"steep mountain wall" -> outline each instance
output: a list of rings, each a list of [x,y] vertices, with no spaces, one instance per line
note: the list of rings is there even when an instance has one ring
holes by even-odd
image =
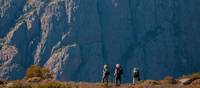
[[[26,70],[30,65],[34,64],[47,67],[52,71],[57,79],[62,80],[85,81],[100,81],[102,72],[101,74],[103,64],[110,64],[112,71],[116,63],[122,64],[124,71],[124,81],[130,82],[131,78],[131,71],[133,67],[139,67],[141,70],[141,75],[142,79],[160,79],[167,75],[171,75],[176,77],[185,74],[200,71],[199,65],[200,49],[200,1],[196,0],[117,0],[0,0],[0,61],[1,65],[0,70],[0,79],[20,79],[23,77]]]

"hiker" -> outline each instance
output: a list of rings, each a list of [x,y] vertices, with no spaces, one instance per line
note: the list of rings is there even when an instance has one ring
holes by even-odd
[[[133,84],[136,84],[139,80],[140,82],[139,69],[140,68],[134,68],[133,71]]]
[[[121,75],[123,74],[123,70],[120,64],[116,64],[114,76],[115,76],[115,82],[116,86],[120,86],[121,82]]]
[[[102,78],[103,84],[105,81],[108,85],[109,77],[110,73],[108,65],[105,64],[103,70],[103,74]]]

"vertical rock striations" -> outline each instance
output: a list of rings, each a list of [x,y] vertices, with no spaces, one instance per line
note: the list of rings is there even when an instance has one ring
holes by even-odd
[[[131,78],[131,69],[136,66],[140,68],[141,70],[142,79],[160,79],[167,75],[171,75],[176,77],[184,74],[199,71],[200,53],[200,39],[199,41],[200,33],[200,1],[194,0],[169,0],[165,1],[157,0],[18,0],[0,0],[0,79],[19,79],[23,78],[25,72],[28,67],[33,64],[46,67],[50,69],[54,75],[56,79],[61,80],[86,81],[99,81],[101,77],[101,72],[103,64],[107,63],[113,67],[116,63],[120,63],[124,68],[124,81],[128,82]]]

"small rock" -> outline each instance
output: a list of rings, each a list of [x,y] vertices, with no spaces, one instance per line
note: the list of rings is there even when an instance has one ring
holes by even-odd
[[[7,81],[0,80],[0,85],[7,83],[5,82]]]
[[[200,79],[196,79],[198,80],[194,80],[191,84],[192,85],[199,85],[200,83]]]
[[[8,87],[8,88],[13,86],[15,84],[11,82],[7,84],[6,87]]]
[[[159,85],[160,83],[158,81],[152,80],[148,80],[144,82],[144,84],[155,85]]]
[[[166,77],[162,80],[159,82],[162,84],[177,84],[177,82],[173,77],[169,76]]]
[[[183,85],[190,85],[188,84],[192,83],[193,80],[190,78],[183,78],[185,79],[180,79],[179,82]]]

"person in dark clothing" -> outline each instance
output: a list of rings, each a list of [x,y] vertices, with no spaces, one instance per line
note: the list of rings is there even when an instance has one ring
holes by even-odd
[[[106,81],[107,85],[109,81],[109,77],[110,73],[108,65],[104,65],[103,71],[102,82],[105,83]]]
[[[134,68],[133,71],[133,84],[136,84],[139,80],[140,82],[140,79],[139,68]]]
[[[120,64],[116,64],[114,76],[115,76],[115,82],[116,86],[120,86],[121,82],[121,77],[123,73],[123,72],[122,68]]]

